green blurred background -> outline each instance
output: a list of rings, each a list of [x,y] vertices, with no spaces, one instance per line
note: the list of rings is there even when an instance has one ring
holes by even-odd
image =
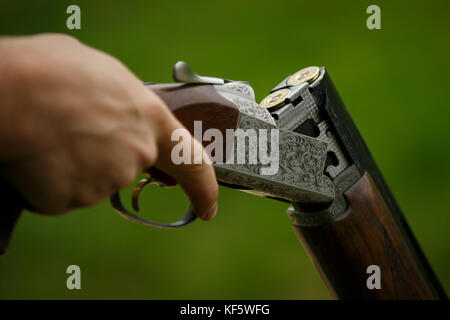
[[[368,30],[366,9],[373,1],[72,1],[22,1],[0,1],[0,33],[12,35],[57,32],[70,34],[90,45],[116,56],[144,81],[171,82],[171,67],[177,60],[186,60],[198,73],[250,81],[259,101],[284,77],[308,65],[325,65],[373,154],[425,252],[446,290],[450,292],[450,222],[448,204],[450,193],[449,144],[450,140],[449,75],[450,1],[375,1],[381,8],[382,30]],[[222,188],[219,200],[219,214],[211,223],[199,222],[180,230],[158,230],[129,222],[114,213],[106,201],[92,208],[53,218],[25,213],[18,224],[8,255],[0,259],[0,298],[123,299],[209,298],[298,299],[332,298],[293,232],[286,214],[286,204]],[[156,187],[148,189],[143,206],[161,219],[181,216],[188,201],[180,190],[161,190]],[[80,265],[82,272],[82,290],[69,291],[66,287],[66,267],[72,264]],[[66,30],[66,9],[69,4],[79,4],[82,14],[82,30]]]

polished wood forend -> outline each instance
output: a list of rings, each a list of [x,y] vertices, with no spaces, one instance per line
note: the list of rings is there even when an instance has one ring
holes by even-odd
[[[345,212],[334,221],[324,226],[316,227],[308,227],[294,226],[295,231],[330,289],[338,299],[432,299],[436,298],[428,279],[403,233],[397,224],[369,174],[366,172],[360,179],[344,193],[348,203],[348,207]],[[381,289],[368,289],[367,280],[375,272],[366,269],[372,265],[379,266],[381,278]]]

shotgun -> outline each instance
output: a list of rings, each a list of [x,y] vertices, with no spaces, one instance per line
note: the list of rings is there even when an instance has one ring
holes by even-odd
[[[232,148],[238,144],[237,129],[278,129],[279,141],[267,143],[266,150],[279,149],[279,168],[276,174],[261,175],[262,164],[258,163],[213,162],[219,184],[261,196],[291,203],[287,211],[295,232],[333,295],[340,299],[446,299],[446,294],[416,240],[391,192],[350,116],[324,67],[307,67],[281,81],[260,104],[256,103],[253,90],[247,82],[200,76],[192,71],[186,63],[178,61],[173,71],[174,84],[147,84],[147,86],[162,98],[175,115],[191,133],[195,136],[195,121],[201,121],[203,129],[218,129],[224,137],[229,129],[236,134],[227,140],[222,151],[226,159],[242,157],[246,159],[257,152],[258,142],[247,137],[247,148]],[[190,207],[182,220],[171,223],[162,223],[145,219],[125,209],[117,192],[110,199],[113,208],[125,218],[154,227],[175,228],[184,226],[195,220],[195,214]],[[148,177],[140,182],[133,193],[132,204],[135,211],[139,211],[138,198],[143,187],[149,183],[165,184],[161,179],[164,174],[153,168]],[[375,265],[381,273],[379,288],[369,288],[367,269]]]

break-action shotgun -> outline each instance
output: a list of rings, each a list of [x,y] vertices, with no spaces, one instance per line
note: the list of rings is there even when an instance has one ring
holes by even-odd
[[[200,76],[192,71],[186,63],[180,61],[174,66],[173,77],[177,83],[167,84],[147,84],[167,105],[188,130],[194,135],[196,121],[201,121],[203,130],[217,129],[226,137],[227,130],[248,129],[276,129],[280,132],[278,142],[267,143],[266,149],[279,148],[279,168],[276,174],[261,175],[262,165],[257,163],[214,163],[218,183],[229,187],[291,203],[287,212],[297,235],[334,296],[341,299],[445,299],[446,295],[417,242],[401,211],[369,151],[344,105],[325,68],[313,67],[304,68],[280,82],[260,104],[256,103],[253,90],[247,82]],[[111,202],[115,210],[128,219],[154,227],[178,228],[191,222],[196,218],[190,207],[183,220],[167,224],[145,219],[125,209],[118,193],[111,197]],[[236,133],[223,151],[227,159],[240,157],[239,152],[248,160],[257,149],[257,142],[248,138],[246,149],[232,148],[239,142]],[[137,199],[143,186],[152,182],[163,184],[158,177],[161,173],[154,170],[150,177],[141,181],[133,194],[133,208],[138,211]],[[376,288],[367,285],[368,272],[375,265],[380,273],[380,285]]]

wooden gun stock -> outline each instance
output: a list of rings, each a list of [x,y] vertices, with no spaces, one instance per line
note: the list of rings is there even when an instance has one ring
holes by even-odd
[[[225,129],[235,129],[237,125],[239,114],[238,108],[232,103],[218,94],[212,85],[208,84],[184,84],[176,83],[174,84],[155,84],[147,85],[147,87],[157,94],[165,103],[181,123],[189,130],[191,134],[194,134],[194,121],[202,120],[203,131],[212,128],[218,129],[225,135]]]

